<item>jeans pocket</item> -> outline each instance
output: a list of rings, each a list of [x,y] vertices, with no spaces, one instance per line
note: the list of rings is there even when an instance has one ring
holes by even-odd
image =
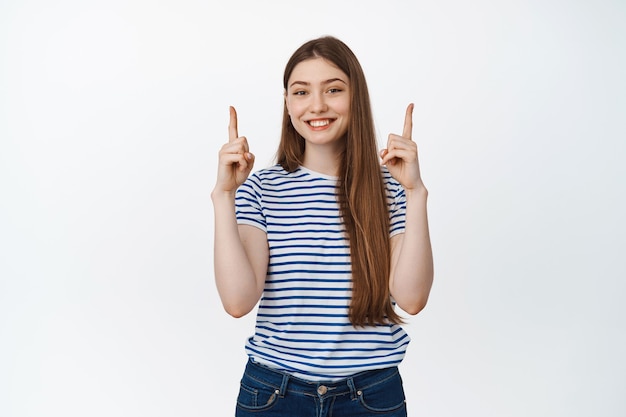
[[[279,391],[275,388],[253,378],[248,377],[245,375],[240,384],[240,388],[237,400],[237,407],[250,411],[261,411],[266,410],[274,406],[278,398]]]
[[[357,390],[357,394],[361,405],[369,412],[375,414],[382,414],[396,412],[400,411],[406,408],[405,397],[402,381],[399,372],[388,378],[375,384],[362,388]]]

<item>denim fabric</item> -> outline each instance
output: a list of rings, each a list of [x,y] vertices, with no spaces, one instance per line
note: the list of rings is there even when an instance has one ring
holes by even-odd
[[[407,414],[402,380],[397,367],[388,368],[360,373],[348,378],[333,382],[307,381],[266,367],[249,361],[247,365],[242,379],[236,407],[236,417],[361,417],[368,416],[391,417],[406,417]]]

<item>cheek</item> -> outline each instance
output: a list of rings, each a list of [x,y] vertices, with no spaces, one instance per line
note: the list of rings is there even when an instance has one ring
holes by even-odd
[[[349,117],[351,112],[350,111],[350,102],[349,100],[345,100],[338,104],[337,110],[343,114]]]
[[[346,100],[345,105],[345,109],[346,113],[348,113],[349,115],[351,106],[351,102],[348,98],[348,100]]]
[[[291,124],[294,128],[296,128],[297,122],[297,120],[290,112],[289,116]]]
[[[300,116],[302,112],[301,107],[303,106],[298,106],[297,103],[287,101],[287,109],[288,113],[292,118]]]
[[[289,117],[291,126],[299,133],[301,133],[300,131],[301,129],[299,125],[299,119],[297,113],[294,113],[294,109],[291,107],[287,107]]]

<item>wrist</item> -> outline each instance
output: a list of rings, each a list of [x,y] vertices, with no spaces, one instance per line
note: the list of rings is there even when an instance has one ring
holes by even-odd
[[[405,189],[405,194],[407,199],[423,199],[423,200],[427,199],[428,195],[428,191],[425,186],[421,182],[420,185],[409,189]]]
[[[227,191],[215,189],[211,192],[211,198],[214,203],[223,202],[234,202],[235,200],[235,191]]]

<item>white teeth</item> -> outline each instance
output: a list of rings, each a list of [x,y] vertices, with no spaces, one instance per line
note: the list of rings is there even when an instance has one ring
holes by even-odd
[[[326,119],[327,120],[313,120],[309,121],[309,124],[313,127],[320,127],[328,125],[330,122],[330,121]]]

